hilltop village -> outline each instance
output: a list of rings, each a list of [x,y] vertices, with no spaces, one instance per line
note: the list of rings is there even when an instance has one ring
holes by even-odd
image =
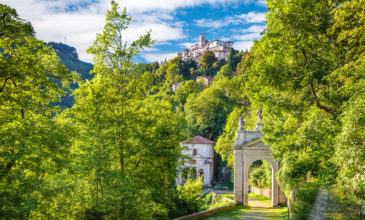
[[[201,58],[205,52],[209,51],[213,52],[217,60],[223,60],[221,59],[227,60],[229,53],[232,48],[233,43],[230,41],[225,42],[220,40],[210,41],[207,40],[205,35],[202,32],[199,37],[199,43],[192,46],[191,46],[190,50],[186,49],[179,53],[179,54],[184,61],[188,61],[190,59],[194,60],[198,65]]]

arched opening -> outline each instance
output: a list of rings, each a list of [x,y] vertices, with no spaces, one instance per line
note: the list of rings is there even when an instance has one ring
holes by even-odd
[[[203,169],[199,169],[198,174],[199,174],[199,178],[200,177],[204,175],[204,170]]]
[[[197,177],[197,172],[195,167],[190,167],[189,170],[188,178],[191,179],[196,179]]]
[[[182,169],[181,178],[182,176],[182,184],[185,184],[188,178],[189,170],[189,169],[190,168],[186,167]]]
[[[274,177],[273,173],[274,171],[272,165],[266,160],[259,159],[254,161],[249,165],[248,172],[248,205],[252,207],[270,207],[274,204],[273,199],[273,179]]]

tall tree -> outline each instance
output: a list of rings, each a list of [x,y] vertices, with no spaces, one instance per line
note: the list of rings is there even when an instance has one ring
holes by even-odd
[[[244,52],[240,52],[235,50],[232,48],[231,48],[227,59],[227,63],[234,72],[236,71],[237,64],[241,61],[242,57],[245,53]]]
[[[13,218],[25,218],[38,208],[42,200],[42,194],[49,189],[49,177],[61,170],[64,166],[69,144],[67,133],[63,129],[69,130],[62,120],[61,121],[53,117],[59,110],[53,103],[60,101],[60,97],[64,94],[63,87],[67,87],[72,78],[71,72],[62,64],[54,51],[45,45],[45,43],[35,38],[32,25],[20,18],[15,10],[0,3],[0,116],[0,218],[8,219]]]
[[[129,146],[126,140],[128,136],[127,121],[131,117],[130,106],[130,99],[132,95],[128,92],[127,87],[128,80],[132,77],[132,71],[134,67],[131,60],[143,48],[150,45],[151,41],[149,32],[135,41],[128,43],[123,40],[124,31],[128,26],[132,19],[126,15],[126,9],[120,14],[118,5],[115,1],[111,1],[111,9],[107,11],[106,18],[106,22],[103,32],[97,36],[93,46],[88,49],[88,52],[94,55],[94,67],[93,72],[96,74],[94,79],[82,85],[75,93],[76,102],[74,108],[76,119],[81,129],[84,141],[79,144],[83,152],[88,155],[90,163],[85,165],[90,168],[93,203],[90,206],[90,210],[100,215],[109,214],[124,206],[120,213],[115,216],[138,216],[145,211],[137,209],[128,209],[127,203],[120,204],[121,201],[129,201],[129,198],[133,197],[133,187],[128,190],[127,188],[129,184],[127,179],[123,178],[126,174],[126,155],[128,155]],[[116,184],[109,184],[112,182]]]
[[[140,80],[148,80],[153,81],[153,76],[146,71],[141,77],[132,73],[135,67],[132,63],[133,56],[137,55],[139,51],[145,47],[149,47],[151,43],[149,32],[133,42],[124,42],[122,37],[131,20],[127,15],[125,10],[119,14],[117,2],[112,1],[111,9],[106,12],[106,23],[103,33],[98,35],[94,45],[87,50],[93,54],[95,63],[93,72],[97,75],[91,80],[82,85],[75,93],[76,102],[73,108],[75,121],[79,127],[80,137],[75,143],[75,151],[79,151],[80,165],[80,173],[84,178],[89,180],[85,186],[91,196],[86,203],[86,217],[93,215],[109,218],[130,219],[150,218],[154,216],[160,218],[166,218],[168,214],[170,188],[173,181],[180,151],[178,144],[182,139],[183,117],[173,111],[172,105],[158,94],[152,95],[148,92],[151,88],[143,83],[139,85]],[[160,69],[165,68],[163,63]]]
[[[200,60],[200,64],[199,62],[200,68],[201,68],[205,69],[211,67],[212,67],[213,64],[216,60],[214,53],[210,51],[206,51],[202,56]]]

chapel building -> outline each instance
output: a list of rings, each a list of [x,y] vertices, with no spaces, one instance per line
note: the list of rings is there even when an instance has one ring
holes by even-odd
[[[182,155],[185,157],[183,166],[180,168],[177,176],[176,183],[178,185],[183,185],[187,180],[189,176],[194,178],[198,178],[204,174],[203,181],[203,186],[211,186],[213,178],[214,172],[214,147],[215,142],[201,136],[196,136],[192,138],[184,141],[179,144],[182,148]]]

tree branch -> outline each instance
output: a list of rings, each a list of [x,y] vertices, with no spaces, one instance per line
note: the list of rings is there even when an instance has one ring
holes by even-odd
[[[304,48],[302,48],[302,53],[305,58],[306,62],[307,65],[309,63],[309,61]]]
[[[332,109],[321,104],[316,94],[313,84],[312,83],[310,84],[312,91],[312,93],[316,101],[316,106],[321,109],[329,113],[333,114],[335,111]]]
[[[3,84],[2,88],[0,88],[0,93],[4,90],[7,82],[10,78],[5,78],[5,80]]]

